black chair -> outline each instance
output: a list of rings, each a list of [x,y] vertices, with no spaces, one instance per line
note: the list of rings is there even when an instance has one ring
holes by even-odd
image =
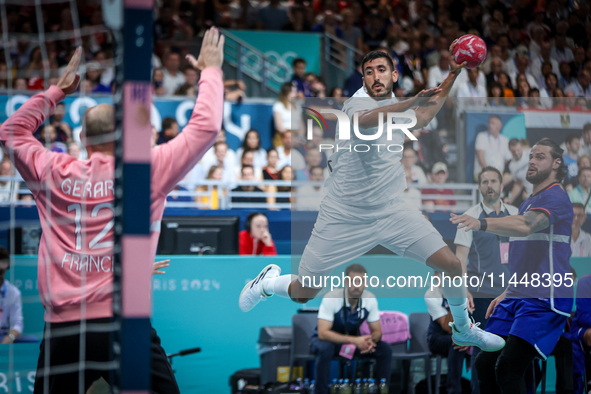
[[[393,353],[392,358],[398,360],[406,360],[411,361],[417,359],[423,359],[425,364],[425,374],[427,382],[428,392],[430,394],[432,393],[431,380],[431,353],[429,350],[427,342],[427,334],[429,325],[431,320],[428,313],[411,313],[409,317],[409,323],[411,338],[405,346],[393,345],[392,347]]]
[[[290,370],[289,381],[293,381],[293,371],[296,363],[307,362],[315,359],[317,357],[310,353],[310,341],[314,328],[317,326],[318,318],[316,313],[303,313],[301,314],[296,314],[292,316],[292,337],[290,357]]]

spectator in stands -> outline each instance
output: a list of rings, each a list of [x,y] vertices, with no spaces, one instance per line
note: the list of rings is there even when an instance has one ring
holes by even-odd
[[[246,87],[245,83],[241,80],[224,80],[224,99],[227,101],[235,102],[235,101],[239,103],[243,101],[246,97]]]
[[[578,175],[578,170],[577,161],[579,156],[580,142],[579,136],[575,133],[571,133],[565,138],[565,142],[566,150],[563,155],[563,160],[564,164],[568,166],[567,179],[569,182]]]
[[[327,166],[327,157],[325,152],[320,151],[320,145],[322,141],[323,136],[323,132],[321,128],[317,126],[313,126],[312,131],[312,139],[307,139],[306,143],[299,145],[296,149],[304,158],[309,150],[315,150],[319,151],[321,155],[321,161],[319,165],[324,168]]]
[[[0,300],[2,300],[2,313],[0,316],[0,344],[9,344],[21,341],[17,340],[22,333],[24,328],[24,321],[22,313],[22,307],[21,294],[17,287],[12,284],[5,279],[6,272],[10,267],[10,257],[8,251],[4,247],[0,247]]]
[[[81,155],[81,149],[77,142],[76,142],[73,141],[68,144],[68,154],[72,157],[77,158],[75,159],[80,159]]]
[[[574,60],[569,64],[571,73],[571,77],[576,78],[580,73],[583,69],[586,56],[585,48],[580,46],[574,49]]]
[[[200,204],[200,209],[210,209],[214,210],[219,209],[219,203],[220,199],[218,187],[217,186],[203,185],[199,185],[196,190],[198,192],[211,192],[210,196],[196,196],[194,201]],[[223,169],[215,165],[210,168],[208,173],[206,179],[210,181],[217,181],[221,182],[223,179]]]
[[[449,74],[450,60],[450,54],[448,50],[444,50],[439,53],[440,56],[438,64],[429,68],[428,73],[427,84],[427,88],[431,88],[438,87]]]
[[[449,177],[448,169],[446,163],[439,162],[434,164],[431,173],[431,183],[439,185],[444,185]],[[436,210],[435,206],[456,206],[456,201],[452,199],[427,199],[423,198],[423,206],[425,211],[429,212],[433,212]],[[454,192],[453,189],[448,189],[441,187],[443,188],[430,188],[422,190],[422,195],[431,195],[454,196]]]
[[[361,72],[361,65],[360,62],[353,72],[347,79],[343,88],[343,97],[350,97],[359,89],[363,86],[363,76]]]
[[[27,80],[23,78],[17,78],[16,80],[15,78],[13,85],[13,89],[16,90],[23,91],[28,89],[28,87]]]
[[[358,264],[352,264],[345,269],[345,276],[350,279],[346,281],[345,287],[328,292],[322,299],[318,314],[318,326],[314,329],[310,342],[310,352],[316,356],[315,370],[316,384],[315,394],[328,394],[331,363],[334,357],[347,350],[351,351],[351,356],[376,359],[376,366],[374,374],[378,381],[385,378],[388,385],[392,359],[392,351],[389,345],[381,340],[382,332],[377,300],[373,294],[366,290],[363,278],[367,273],[366,269]],[[359,328],[365,320],[369,325],[370,335],[359,336]],[[346,345],[355,345],[352,347]]]
[[[0,202],[13,202],[17,200],[19,188],[20,188],[20,182],[16,180],[0,180]],[[6,156],[0,163],[0,177],[14,177],[16,173],[13,166],[11,161]]]
[[[532,87],[538,87],[536,80],[529,70],[529,64],[530,60],[527,48],[521,45],[516,49],[515,56],[515,60],[514,67],[509,69],[509,75],[513,86],[518,87],[517,80],[518,75],[524,75],[531,88]]]
[[[277,253],[274,242],[268,228],[268,219],[263,213],[258,212],[248,215],[245,224],[245,230],[240,231],[239,236],[239,255],[277,255]]]
[[[302,169],[295,171],[295,179],[298,181],[304,181],[311,180],[312,174],[312,168],[320,166],[322,159],[322,155],[320,151],[316,149],[310,149],[306,151],[305,160],[306,166]]]
[[[494,82],[499,82],[499,78],[501,74],[502,72],[503,74],[503,62],[501,58],[499,57],[492,57],[491,61],[490,62],[490,71],[486,76],[486,85],[489,86]]]
[[[452,342],[452,329],[450,324],[453,320],[446,297],[444,298],[440,286],[432,287],[426,291],[424,298],[431,320],[428,328],[427,337],[427,341],[429,350],[432,354],[441,356],[447,359],[447,374],[446,385],[448,393],[462,393],[462,374],[464,359],[471,360],[468,351],[471,347],[461,347]],[[434,276],[440,276],[440,272],[434,271]],[[471,373],[475,376],[475,371]]]
[[[437,130],[431,130],[424,128],[422,129],[414,130],[413,133],[418,140],[413,142],[412,146],[415,150],[418,156],[418,161],[417,163],[421,168],[429,170],[437,162],[447,163],[447,155],[448,147],[445,141]]]
[[[528,99],[526,103],[526,107],[530,109],[544,109],[544,107],[541,102],[540,93],[538,89],[534,88],[529,90],[528,95]]]
[[[286,204],[292,202],[292,196],[291,194],[292,190],[292,186],[278,186],[272,185],[267,188],[267,193],[290,193],[290,197],[277,197],[273,196],[267,198],[267,203],[271,205],[278,203]],[[291,166],[287,165],[281,169],[279,173],[278,180],[281,181],[286,181],[291,182],[295,180],[295,174]]]
[[[350,8],[346,8],[341,13],[342,23],[341,21],[342,35],[342,39],[355,49],[361,50],[363,45],[363,34],[361,29],[354,25],[354,21],[355,23],[353,12]]]
[[[161,133],[159,144],[165,143],[171,140],[176,137],[179,133],[179,126],[175,118],[169,117],[165,117],[162,122]]]
[[[180,66],[180,55],[174,52],[170,52],[165,59],[163,73],[163,84],[166,95],[173,95],[176,90],[186,82],[184,74],[180,72],[179,68]]]
[[[573,82],[576,79],[572,77],[571,72],[570,64],[565,62],[561,63],[560,64],[560,69],[558,86],[563,90]]]
[[[92,93],[110,94],[111,90],[110,86],[106,86],[101,83],[101,65],[97,62],[92,62],[87,63],[86,68],[86,79],[93,83],[93,88]]]
[[[233,152],[228,147],[227,143],[223,141],[214,143],[214,161],[203,161],[203,169],[207,174],[211,166],[215,165],[223,170],[222,181],[232,184],[237,179],[235,171],[235,159],[229,155],[229,152]],[[254,175],[254,168],[253,173]]]
[[[183,73],[185,78],[186,84],[188,84],[194,88],[196,93],[198,93],[199,72],[196,69],[189,65],[183,70]]]
[[[550,73],[545,77],[544,86],[540,90],[540,96],[542,99],[542,104],[544,108],[551,109],[554,105],[554,101],[550,98],[553,97],[553,92],[557,89],[558,83],[558,78],[555,73]]]
[[[473,68],[468,70],[467,69],[468,77],[468,81],[460,85],[458,90],[457,95],[460,104],[469,105],[483,105],[486,101],[487,94],[486,87],[479,85],[477,80],[479,73],[479,68]]]
[[[529,163],[529,154],[531,149],[524,147],[522,142],[516,138],[512,138],[509,142],[509,149],[512,155],[511,159],[507,164],[504,171],[503,184],[508,186],[512,181],[513,185],[508,197],[505,198],[505,203],[510,205],[517,206],[531,194],[533,190],[533,185],[526,179]]]
[[[506,104],[504,98],[504,90],[501,84],[495,81],[488,85],[489,87],[488,93],[489,101],[489,106],[505,106]]]
[[[265,203],[266,201],[265,197],[260,196],[263,192],[261,189],[253,185],[249,185],[245,186],[239,186],[232,190],[232,192],[248,192],[252,194],[248,196],[232,196],[231,203],[248,203],[250,204]],[[255,174],[253,166],[244,166],[241,170],[241,180],[247,182],[255,182]]]
[[[246,149],[242,153],[240,164],[239,168],[235,168],[236,172],[236,177],[240,177],[241,168],[245,166],[249,166],[253,167],[255,175],[255,180],[262,180],[262,168],[254,165],[255,151],[250,149]]]
[[[504,72],[499,75],[499,79],[498,80],[501,85],[503,89],[505,100],[506,105],[511,106],[513,105],[515,101],[514,97],[515,97],[513,89],[509,75]]]
[[[574,56],[572,50],[567,46],[566,39],[566,34],[557,34],[554,38],[554,45],[551,51],[551,56],[559,65],[564,62],[568,64],[574,61]]]
[[[292,106],[295,104],[294,99],[297,94],[297,89],[296,84],[286,83],[282,85],[277,102],[275,102],[272,108],[273,114],[274,125],[276,132],[274,137],[273,144],[276,148],[279,146],[286,131],[297,130],[300,128],[300,117],[292,118]],[[296,108],[293,108],[293,112],[296,112]],[[307,86],[307,83],[303,82]]]
[[[565,93],[573,92],[576,97],[580,97],[591,98],[591,75],[589,71],[584,69],[579,72],[577,80],[574,81],[568,85],[565,89]]]
[[[542,72],[542,66],[547,63],[551,65],[551,72],[557,74],[559,73],[559,63],[551,57],[551,46],[550,42],[542,42],[539,56],[533,57],[530,68],[533,76],[538,83],[538,87],[539,86],[544,83],[545,77]]]
[[[70,125],[64,121],[65,113],[65,105],[62,101],[56,105],[55,113],[50,117],[50,123],[55,129],[57,136],[56,140],[62,142],[67,142],[72,140],[72,131]]]
[[[405,172],[407,177],[407,184],[409,179],[412,181],[410,183],[422,185],[427,183],[427,179],[423,170],[420,166],[416,165],[417,161],[417,156],[415,151],[412,147],[408,147],[404,149],[403,154],[401,161]]]
[[[580,146],[579,152],[579,156],[585,155],[591,157],[591,123],[586,123],[583,127],[582,132],[582,136],[581,134],[582,140]]]
[[[237,157],[242,157],[243,152],[246,150],[252,150],[254,155],[253,167],[264,168],[267,164],[267,153],[261,146],[260,136],[257,130],[251,128],[246,134],[243,140],[240,148],[236,152]]]
[[[282,27],[282,31],[303,32],[309,32],[311,29],[310,23],[306,20],[305,15],[306,12],[304,8],[299,6],[293,6],[290,11],[290,22]]]
[[[581,228],[587,219],[587,215],[585,211],[583,203],[573,203],[573,213],[574,213],[572,225],[571,247],[572,253],[571,257],[591,257],[591,234],[584,231]]]
[[[185,83],[179,87],[175,92],[174,95],[177,96],[195,98],[197,95],[197,91],[194,86],[188,83]]]
[[[54,152],[58,152],[67,153],[67,145],[64,143],[57,140],[58,136],[55,127],[50,124],[46,124],[41,126],[37,138],[41,143],[49,149]]]
[[[587,167],[591,168],[591,157],[586,155],[579,155],[579,158],[577,162],[578,168],[579,173],[581,169],[582,168]]]
[[[293,74],[291,82],[296,88],[296,93],[297,97],[311,97],[312,93],[309,85],[305,80],[306,72],[306,68],[307,62],[302,58],[297,58],[292,61]],[[291,100],[292,99],[284,90],[283,84],[280,95],[283,94]],[[281,101],[281,95],[280,98]]]
[[[302,155],[296,150],[292,149],[292,132],[288,130],[282,135],[282,144],[276,148],[278,155],[279,161],[277,165],[278,168],[282,168],[287,165],[292,166],[296,171],[305,167],[305,161]]]
[[[591,190],[591,167],[584,167],[579,169],[578,178],[578,185],[570,191],[568,193],[571,203],[579,203],[584,205],[588,201]],[[586,210],[587,213],[591,212],[591,200],[587,203]]]
[[[289,23],[289,19],[287,11],[284,9],[279,0],[271,0],[266,7],[259,8],[257,18],[256,26],[258,30],[281,30],[283,26]]]
[[[303,210],[316,211],[320,208],[320,203],[323,197],[322,189],[322,185],[313,185],[307,184],[297,188],[296,198],[295,198],[297,210]],[[310,176],[309,180],[312,182],[320,182],[324,181],[324,169],[319,166],[315,166],[310,169]]]
[[[272,148],[267,151],[267,165],[263,169],[263,180],[277,180],[279,176],[279,171],[277,168],[278,158],[278,154],[276,149]]]
[[[155,96],[162,96],[166,95],[166,93],[163,82],[164,82],[164,76],[163,69],[154,69],[153,73],[152,84]]]
[[[501,118],[497,115],[490,115],[488,122],[488,130],[481,132],[477,135],[475,144],[476,154],[474,166],[474,177],[476,179],[482,168],[489,166],[495,167],[502,172],[507,161],[511,160],[511,153],[509,150],[507,137],[500,135],[503,127]]]

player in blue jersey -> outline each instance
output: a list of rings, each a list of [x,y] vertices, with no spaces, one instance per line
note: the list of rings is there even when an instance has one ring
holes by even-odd
[[[508,286],[504,293],[491,302],[486,315],[491,316],[486,326],[487,331],[506,338],[506,345],[502,351],[487,353],[482,352],[477,356],[476,364],[481,394],[498,393],[526,393],[524,374],[536,356],[546,359],[558,342],[573,305],[573,280],[569,262],[571,251],[570,246],[571,226],[573,219],[573,209],[567,194],[559,184],[566,175],[567,168],[563,161],[563,152],[559,145],[548,139],[543,139],[531,148],[527,179],[534,187],[532,195],[521,204],[518,215],[500,218],[477,219],[465,214],[458,216],[452,214],[451,222],[466,230],[483,231],[510,237],[509,258],[510,277],[504,279]]]

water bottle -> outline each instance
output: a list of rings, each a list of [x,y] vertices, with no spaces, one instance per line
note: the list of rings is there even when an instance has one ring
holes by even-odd
[[[354,387],[353,394],[363,394],[363,386],[360,378],[356,379],[355,385]]]
[[[338,394],[338,386],[337,379],[333,379],[332,383],[330,387],[330,394]]]
[[[312,380],[308,390],[309,394],[315,394],[315,380]]]
[[[344,385],[344,383],[343,379],[339,379],[338,384],[337,394],[342,394],[342,389]]]
[[[349,379],[345,379],[343,384],[341,387],[340,394],[352,394],[352,389],[350,384],[349,383]]]
[[[386,379],[381,379],[381,381],[379,387],[379,393],[382,394],[388,394],[389,390],[388,386],[386,382]]]
[[[368,379],[363,379],[363,394],[368,394],[369,392],[369,384]]]
[[[310,382],[308,378],[307,377],[304,381],[302,388],[303,389],[302,391],[307,394],[309,393],[310,386]]]
[[[374,379],[369,379],[369,388],[368,393],[371,394],[378,394],[378,387],[376,384]]]

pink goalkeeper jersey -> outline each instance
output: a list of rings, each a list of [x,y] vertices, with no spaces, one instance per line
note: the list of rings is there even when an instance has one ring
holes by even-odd
[[[45,92],[32,97],[0,127],[0,140],[7,149],[19,172],[34,195],[43,231],[40,243],[38,259],[38,283],[41,301],[45,308],[45,321],[62,322],[112,317],[112,290],[114,174],[114,157],[95,152],[88,160],[80,161],[66,154],[48,151],[33,135],[46,118],[54,112],[56,104],[65,98],[61,89],[53,86]],[[146,269],[152,270],[166,197],[193,167],[213,144],[221,128],[223,105],[222,69],[210,67],[203,70],[199,84],[199,95],[188,124],[176,138],[152,149],[151,172],[151,261],[146,261]]]

